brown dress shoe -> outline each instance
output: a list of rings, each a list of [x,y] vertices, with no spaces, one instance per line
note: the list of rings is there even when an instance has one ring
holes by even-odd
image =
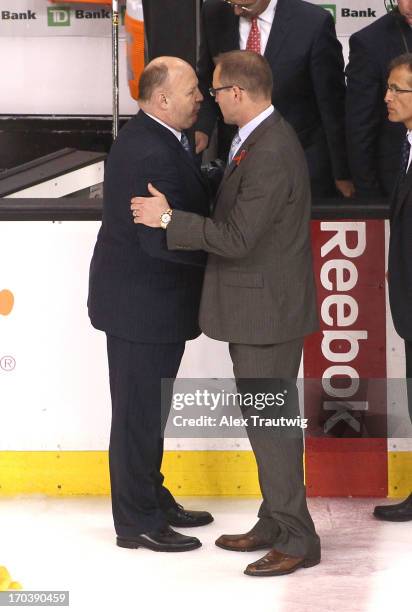
[[[218,538],[215,543],[218,547],[228,550],[242,552],[246,552],[270,548],[273,544],[273,540],[262,536],[252,532],[249,532],[245,534],[229,535],[223,535]]]
[[[302,567],[307,568],[311,567],[320,563],[320,558],[312,559],[301,557],[294,557],[284,553],[279,552],[272,548],[265,556],[253,563],[248,565],[244,573],[251,576],[276,576],[289,574]]]

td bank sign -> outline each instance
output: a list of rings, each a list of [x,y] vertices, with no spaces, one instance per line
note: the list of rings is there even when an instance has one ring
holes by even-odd
[[[47,7],[47,23],[49,27],[69,27],[72,23],[73,20],[78,21],[103,20],[111,20],[111,11],[105,8],[101,8],[93,10],[77,9],[71,9],[69,8],[56,6],[56,7]],[[121,24],[124,25],[124,17],[125,9],[124,5],[121,9]]]
[[[377,9],[368,7],[363,9],[356,9],[345,7],[341,7],[340,10],[339,17],[344,18],[350,18],[354,19],[358,18],[375,19],[379,16]],[[337,9],[336,4],[320,4],[321,7],[330,12],[336,23],[337,17]]]
[[[59,27],[70,26],[71,16],[71,10],[63,8],[55,7],[47,7],[47,19],[49,27]]]

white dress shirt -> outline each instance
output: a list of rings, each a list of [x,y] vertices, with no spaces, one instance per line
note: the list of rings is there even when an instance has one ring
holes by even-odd
[[[277,0],[271,0],[268,6],[257,18],[257,22],[261,38],[261,54],[264,54],[268,40],[274,17],[277,3]],[[239,23],[239,45],[241,50],[245,50],[251,26],[251,20],[240,16]]]
[[[272,104],[270,106],[246,124],[241,128],[239,128],[238,134],[240,141],[237,148],[233,153],[233,158],[238,150],[240,149],[243,143],[254,130],[268,117],[274,112],[274,108]]]
[[[179,141],[180,143],[182,135],[182,133],[181,132],[176,130],[162,121],[156,117],[146,112],[144,113],[155,121],[163,126],[172,132]]]

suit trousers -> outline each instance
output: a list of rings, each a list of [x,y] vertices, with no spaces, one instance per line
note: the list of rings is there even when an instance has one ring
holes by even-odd
[[[155,530],[166,525],[164,510],[177,505],[174,498],[163,484],[164,478],[160,471],[163,453],[163,429],[170,407],[170,402],[162,396],[162,379],[174,379],[178,371],[185,346],[185,342],[164,344],[136,343],[108,335],[107,340],[110,386],[112,402],[112,416],[109,451],[109,460],[113,518],[117,536],[130,537]],[[172,384],[167,384],[167,394],[171,400]],[[161,403],[163,398],[164,408],[162,415]]]
[[[252,531],[272,540],[274,549],[294,556],[316,559],[320,558],[320,542],[307,507],[303,468],[303,436],[301,427],[295,427],[291,430],[282,432],[274,426],[256,426],[248,418],[247,433],[257,461],[259,481],[263,499],[258,514],[259,519]],[[277,409],[277,416],[297,414],[299,409],[296,384],[304,339],[300,338],[285,343],[272,345],[251,345],[229,344],[238,391],[242,396],[246,390],[277,391],[287,388],[296,390],[293,398],[289,397],[284,407]],[[242,412],[247,416],[243,407]]]

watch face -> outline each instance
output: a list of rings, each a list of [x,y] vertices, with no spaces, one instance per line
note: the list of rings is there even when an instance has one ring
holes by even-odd
[[[164,223],[168,223],[170,221],[171,217],[172,216],[168,213],[166,212],[161,215],[161,221]]]

